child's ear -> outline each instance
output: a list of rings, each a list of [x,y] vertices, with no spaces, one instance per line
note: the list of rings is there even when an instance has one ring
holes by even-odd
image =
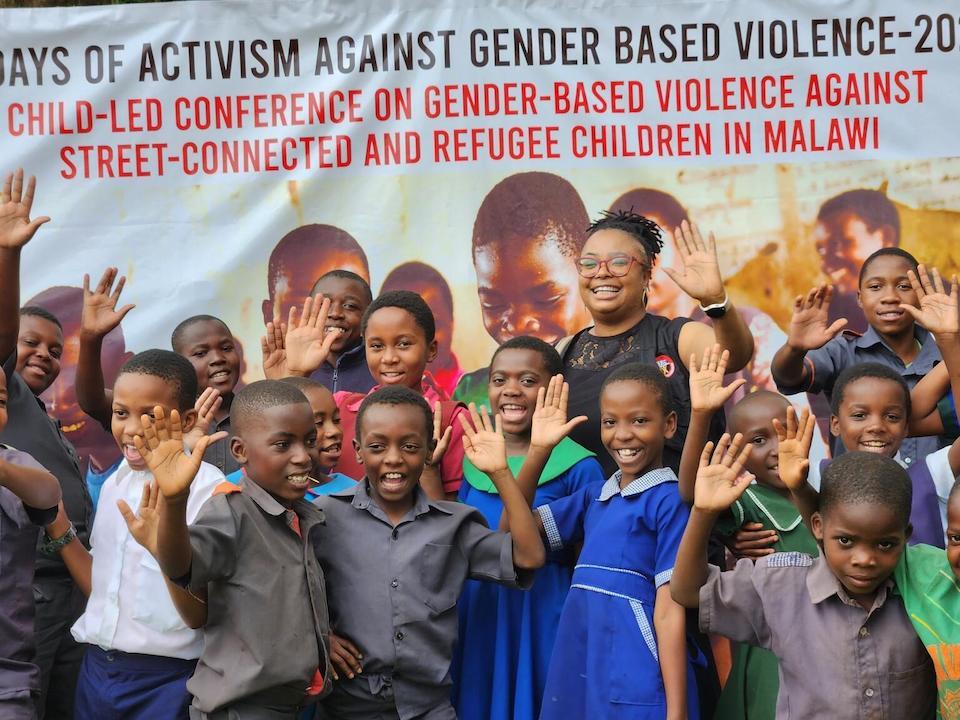
[[[427,363],[433,362],[436,358],[438,353],[438,343],[435,338],[431,343],[428,344],[427,353]]]
[[[197,420],[197,411],[193,407],[188,410],[180,411],[181,423],[182,429],[184,433],[188,432],[192,430]]]
[[[244,442],[239,436],[232,436],[230,439],[230,451],[236,461],[241,465],[247,465],[247,460]]]
[[[831,414],[830,419],[830,432],[832,436],[839,438],[840,436],[840,425],[838,416]]]
[[[822,544],[823,538],[823,520],[819,511],[812,513],[810,521],[811,523],[811,530],[817,542]]]
[[[357,461],[359,464],[363,464],[363,460],[360,451],[360,445],[359,440],[355,437],[352,441],[352,443],[356,456]]]
[[[677,412],[671,411],[664,420],[664,437],[668,439],[672,438],[676,432],[678,424]]]

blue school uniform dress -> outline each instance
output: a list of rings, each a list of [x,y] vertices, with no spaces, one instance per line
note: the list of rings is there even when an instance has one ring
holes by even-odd
[[[552,551],[584,542],[561,618],[542,705],[541,720],[566,720],[570,718],[643,719],[664,718],[667,709],[653,618],[656,589],[670,581],[689,511],[679,497],[677,477],[670,468],[656,468],[621,489],[619,470],[599,488],[595,485],[538,509]],[[699,713],[692,658],[687,659],[688,718],[697,720]]]
[[[563,605],[570,586],[574,557],[570,548],[548,554],[546,564],[537,572],[531,590],[522,591],[473,580],[467,581],[458,603],[460,641],[456,649],[452,669],[454,680],[453,702],[460,720],[531,720],[539,714],[550,659]],[[603,481],[602,470],[594,454],[566,437],[554,449],[540,477],[534,500],[535,508],[572,495],[592,484],[597,494]],[[464,459],[464,482],[459,492],[459,500],[478,509],[492,528],[497,528],[504,505],[490,478]],[[508,464],[515,477],[519,472],[525,456],[508,457]]]

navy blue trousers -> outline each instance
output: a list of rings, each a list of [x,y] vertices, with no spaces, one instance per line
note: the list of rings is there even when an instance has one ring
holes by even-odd
[[[82,661],[78,681],[75,708],[75,720],[188,720],[191,695],[186,691],[186,683],[196,669],[196,660],[189,660],[103,650],[95,646],[89,646]]]

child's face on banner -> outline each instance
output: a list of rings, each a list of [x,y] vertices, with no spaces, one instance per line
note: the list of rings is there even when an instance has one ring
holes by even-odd
[[[273,319],[275,309],[279,310],[281,320],[286,321],[291,305],[299,306],[310,294],[316,282],[329,271],[340,269],[355,273],[369,282],[369,273],[361,258],[349,252],[335,251],[334,252],[290,253],[289,257],[285,258],[277,277],[273,279],[270,299],[264,301],[262,307],[265,323]]]
[[[539,239],[515,238],[476,249],[473,258],[484,325],[490,336],[499,344],[520,335],[531,335],[551,344],[589,324],[590,319],[576,290],[578,279],[574,259],[564,254],[556,243]]]
[[[816,248],[821,257],[823,272],[840,291],[854,294],[857,290],[859,272],[865,260],[874,252],[885,246],[885,233],[883,227],[870,231],[862,218],[852,212],[842,211],[828,216],[817,222],[814,232]]]

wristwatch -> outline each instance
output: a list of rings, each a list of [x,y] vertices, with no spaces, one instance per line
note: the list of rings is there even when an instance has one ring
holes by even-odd
[[[42,554],[51,557],[56,557],[62,548],[69,544],[77,535],[74,525],[70,523],[69,529],[60,537],[56,539],[51,538],[47,532],[44,532],[42,541],[39,549]]]
[[[719,303],[713,304],[707,306],[699,305],[700,310],[704,312],[704,314],[711,318],[716,319],[723,317],[726,313],[729,305],[729,298],[726,292],[723,301]]]

